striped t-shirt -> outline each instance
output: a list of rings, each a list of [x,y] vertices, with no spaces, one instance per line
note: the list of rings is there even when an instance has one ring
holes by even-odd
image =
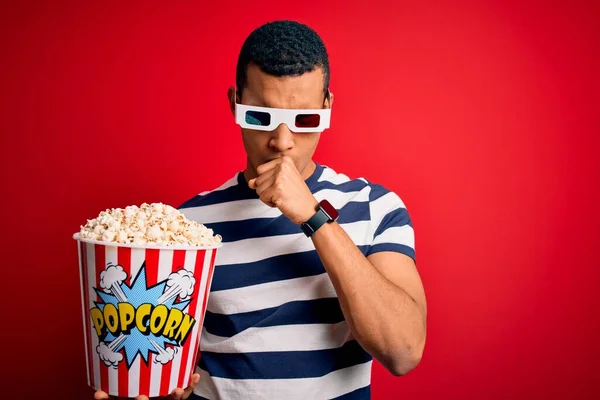
[[[223,247],[219,250],[200,343],[201,355],[197,371],[202,376],[194,392],[199,398],[218,399],[369,399],[372,357],[353,338],[342,313],[336,293],[310,238],[278,210],[262,203],[241,172],[217,189],[199,194],[182,205],[179,210],[188,218],[202,223],[223,237]],[[315,172],[305,181],[317,200],[327,199],[339,212],[338,222],[365,256],[382,251],[400,252],[414,258],[414,235],[410,217],[401,199],[394,193],[363,178],[352,180],[328,167],[317,164]]]

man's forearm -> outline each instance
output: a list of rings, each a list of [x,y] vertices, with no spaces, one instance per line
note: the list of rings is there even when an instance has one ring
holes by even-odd
[[[423,315],[417,304],[406,292],[386,278],[361,252],[342,228],[336,222],[322,226],[313,236],[313,242],[337,293],[343,313],[353,335],[365,350],[378,360],[391,372],[397,375],[404,374],[413,368],[419,361],[423,350],[425,337],[425,327]]]

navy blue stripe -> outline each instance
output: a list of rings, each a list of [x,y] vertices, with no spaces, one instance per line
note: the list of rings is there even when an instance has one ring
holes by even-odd
[[[193,393],[192,393],[190,397],[188,398],[191,400],[209,400],[209,399],[202,397]]]
[[[333,400],[366,400],[371,398],[371,396],[370,385],[369,385],[346,394],[330,399]]]
[[[222,266],[217,265],[214,271],[213,280],[211,286],[211,291],[225,290],[271,282],[317,275],[326,272],[319,257],[315,250],[310,251],[281,255],[250,263],[233,264]],[[365,245],[363,246],[357,246],[365,256],[370,246]]]
[[[385,231],[387,229],[391,227],[401,227],[407,225],[412,226],[412,222],[409,215],[408,211],[404,208],[400,208],[390,212],[386,215],[384,217],[377,228],[374,234],[375,238]]]
[[[361,221],[368,221],[371,219],[370,210],[370,206],[368,202],[360,202],[350,201],[343,206],[341,210],[338,210],[339,214],[339,217],[337,221],[340,224],[351,223]]]
[[[226,189],[213,191],[204,195],[197,195],[181,204],[179,207],[180,210],[186,208],[199,207],[223,203],[240,200],[255,199],[259,198],[255,191],[250,190],[247,188],[242,187],[238,184],[227,188]]]
[[[317,182],[310,187],[312,193],[327,189],[337,190],[346,193],[359,191],[365,188],[368,184],[361,180],[352,180],[342,183],[337,184],[326,180],[326,181]]]
[[[205,225],[222,236],[224,243],[253,238],[267,237],[301,233],[300,226],[292,222],[284,215],[274,218],[258,218],[239,221],[231,221],[211,223],[206,223]],[[350,201],[339,210],[339,214],[338,223],[343,224],[370,220],[370,208],[368,202],[354,202]]]
[[[206,311],[204,326],[207,331],[212,334],[223,337],[231,337],[251,327],[264,327],[299,324],[332,324],[342,322],[344,318],[337,298],[325,298],[312,300],[290,302],[277,307],[269,308],[250,312],[227,315],[214,313]]]
[[[203,195],[197,195],[183,203],[178,209],[198,207],[223,203],[233,201],[259,198],[255,191],[249,188],[242,173],[238,173],[237,179],[239,184],[220,190],[216,190]],[[311,177],[306,181],[312,193],[315,193],[321,190],[328,189],[332,189],[347,193],[348,192],[359,191],[365,188],[369,184],[361,180],[352,180],[340,184],[336,184],[326,180],[319,182],[317,180],[322,173],[322,168],[319,167]]]
[[[298,233],[302,232],[299,226],[291,222],[286,216],[281,216],[276,218],[258,218],[239,221],[234,221],[211,223],[204,224],[210,229],[222,236],[224,243],[247,239]]]
[[[214,191],[204,195],[196,195],[179,206],[180,210],[188,208],[201,207],[235,201],[253,199],[260,199],[255,191],[247,187],[236,185],[223,190]],[[323,190],[336,190],[343,193],[356,192],[363,190],[367,185],[364,181],[358,180],[354,180],[340,184],[336,184],[326,181],[315,183],[310,189],[313,194]],[[369,202],[361,202],[366,204]]]
[[[233,354],[225,353],[202,352],[198,365],[212,376],[230,379],[285,379],[319,377],[323,376],[334,371],[370,361],[372,357],[360,347],[357,341],[353,340],[346,343],[341,348],[323,350],[307,351],[272,352],[240,353]]]
[[[371,186],[371,190],[369,196],[369,201],[371,202],[378,199],[383,196],[391,192],[390,191],[390,190],[381,185],[377,184],[369,183]]]
[[[386,251],[397,252],[404,254],[412,258],[416,264],[416,258],[414,249],[408,246],[400,244],[394,243],[382,243],[370,247],[367,253],[367,257],[368,256],[374,253]]]

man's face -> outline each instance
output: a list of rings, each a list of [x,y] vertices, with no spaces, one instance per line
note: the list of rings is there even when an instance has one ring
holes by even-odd
[[[247,85],[238,96],[237,100],[242,104],[263,107],[293,109],[314,109],[329,108],[332,102],[329,98],[325,100],[323,90],[324,78],[322,69],[318,68],[312,71],[299,76],[285,77],[275,77],[262,72],[256,65],[249,65],[247,72]],[[285,124],[281,124],[274,131],[261,131],[242,128],[242,137],[248,160],[247,170],[248,178],[256,177],[256,168],[261,165],[277,157],[288,156],[293,160],[299,172],[306,178],[312,165],[312,157],[316,149],[321,133],[293,133]],[[230,87],[229,96],[232,112],[235,108],[235,90]]]

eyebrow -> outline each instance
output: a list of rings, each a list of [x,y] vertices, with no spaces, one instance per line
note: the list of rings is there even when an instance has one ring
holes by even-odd
[[[277,108],[281,109],[281,107],[277,107],[272,104],[268,102],[260,101],[259,104],[247,104],[250,105],[271,108]],[[316,109],[322,108],[322,105],[318,107],[309,106],[306,104],[300,104],[300,105],[292,109],[312,109],[318,108]],[[292,108],[285,108],[287,109],[291,109]]]

